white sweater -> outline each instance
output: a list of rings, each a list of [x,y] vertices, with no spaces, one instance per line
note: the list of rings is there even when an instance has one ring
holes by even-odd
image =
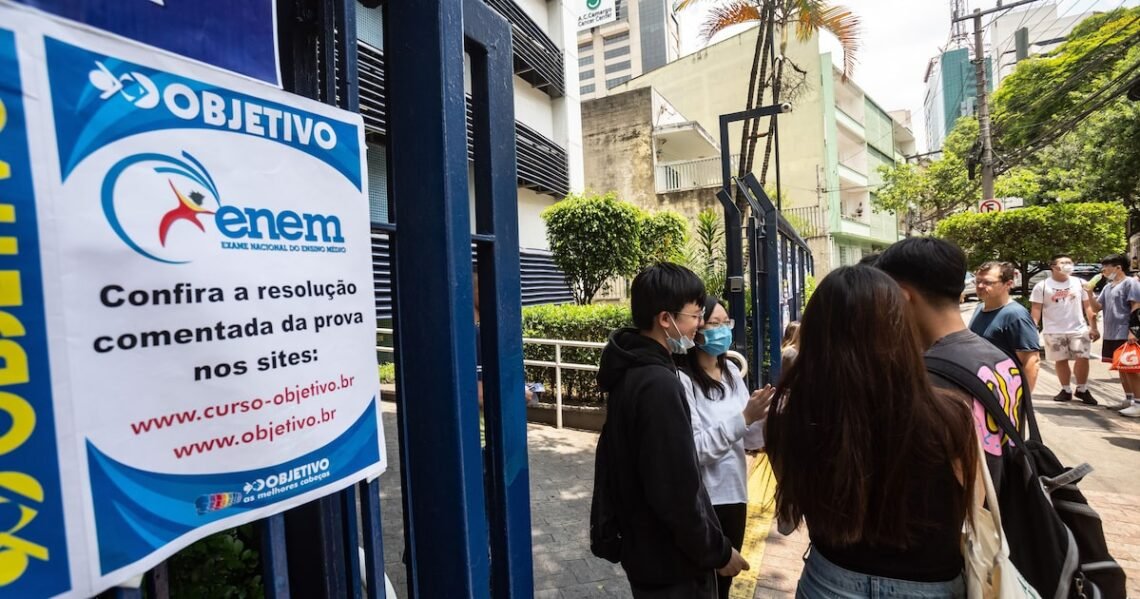
[[[745,449],[759,449],[764,446],[763,433],[764,421],[758,421],[747,427],[742,412],[750,395],[737,367],[730,360],[724,373],[725,396],[721,399],[710,399],[704,395],[699,387],[683,371],[680,375],[690,409],[695,446],[701,468],[703,481],[711,500],[714,505],[747,503],[746,468]],[[735,384],[734,388],[728,389],[727,378],[731,376]]]

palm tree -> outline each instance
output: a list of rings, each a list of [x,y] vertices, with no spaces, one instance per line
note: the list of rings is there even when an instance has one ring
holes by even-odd
[[[860,33],[859,18],[848,9],[829,0],[715,0],[718,4],[713,7],[701,28],[701,34],[706,42],[718,33],[729,27],[746,23],[759,23],[745,110],[761,105],[769,86],[772,105],[781,103],[786,65],[802,74],[807,72],[786,58],[789,28],[794,27],[797,40],[804,41],[821,31],[831,32],[838,39],[844,54],[843,76],[847,77],[854,69]],[[774,140],[775,119],[770,118],[767,133],[759,133],[760,119],[745,120],[740,150],[739,177],[752,172],[757,141],[761,136],[767,138],[760,178],[761,184],[765,184]],[[691,5],[712,0],[678,0],[675,10],[682,10]],[[775,46],[777,29],[779,33],[778,55]],[[769,65],[773,71],[769,78]]]

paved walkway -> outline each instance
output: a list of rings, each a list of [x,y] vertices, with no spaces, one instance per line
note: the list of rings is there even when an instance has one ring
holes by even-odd
[[[593,557],[588,550],[588,520],[597,434],[530,424],[528,434],[531,485],[535,596],[541,598],[631,597],[620,567]],[[1129,420],[1101,407],[1089,407],[1076,402],[1057,404],[1048,400],[1060,389],[1050,363],[1042,367],[1034,401],[1045,440],[1066,465],[1088,461],[1096,470],[1081,485],[1093,507],[1102,514],[1111,551],[1129,573],[1129,595],[1140,598],[1140,419]],[[770,534],[751,537],[756,546],[750,558],[756,578],[754,587],[746,582],[733,588],[733,599],[761,598],[792,597],[802,565],[802,556],[807,548],[806,534],[801,530],[788,537],[779,534],[768,518],[752,512],[758,530],[770,530]],[[400,597],[406,597],[406,579],[400,559],[403,546],[399,486],[399,471],[394,404],[384,403],[384,419],[391,469],[381,478],[387,570]],[[1098,399],[1119,396],[1120,385],[1104,365],[1096,364],[1091,371],[1091,389]],[[752,497],[765,492],[752,487]]]

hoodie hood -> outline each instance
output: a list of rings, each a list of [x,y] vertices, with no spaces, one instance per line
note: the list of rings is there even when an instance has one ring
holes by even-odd
[[[657,365],[676,371],[671,354],[657,341],[643,335],[635,328],[622,328],[613,331],[610,335],[607,344],[602,353],[597,379],[600,388],[607,392],[614,388],[629,369],[642,366]]]

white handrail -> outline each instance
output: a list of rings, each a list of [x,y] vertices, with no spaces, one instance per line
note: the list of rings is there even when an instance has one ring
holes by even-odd
[[[563,408],[562,369],[581,371],[596,372],[600,369],[597,365],[562,362],[562,347],[594,349],[603,349],[607,343],[598,342],[547,339],[539,338],[523,338],[524,344],[551,346],[555,347],[555,356],[554,361],[535,360],[524,360],[524,365],[529,366],[555,368],[555,388],[556,428],[563,429]],[[375,345],[378,352],[394,353],[394,347]],[[377,328],[377,334],[388,335],[393,334],[393,329],[387,328]]]

